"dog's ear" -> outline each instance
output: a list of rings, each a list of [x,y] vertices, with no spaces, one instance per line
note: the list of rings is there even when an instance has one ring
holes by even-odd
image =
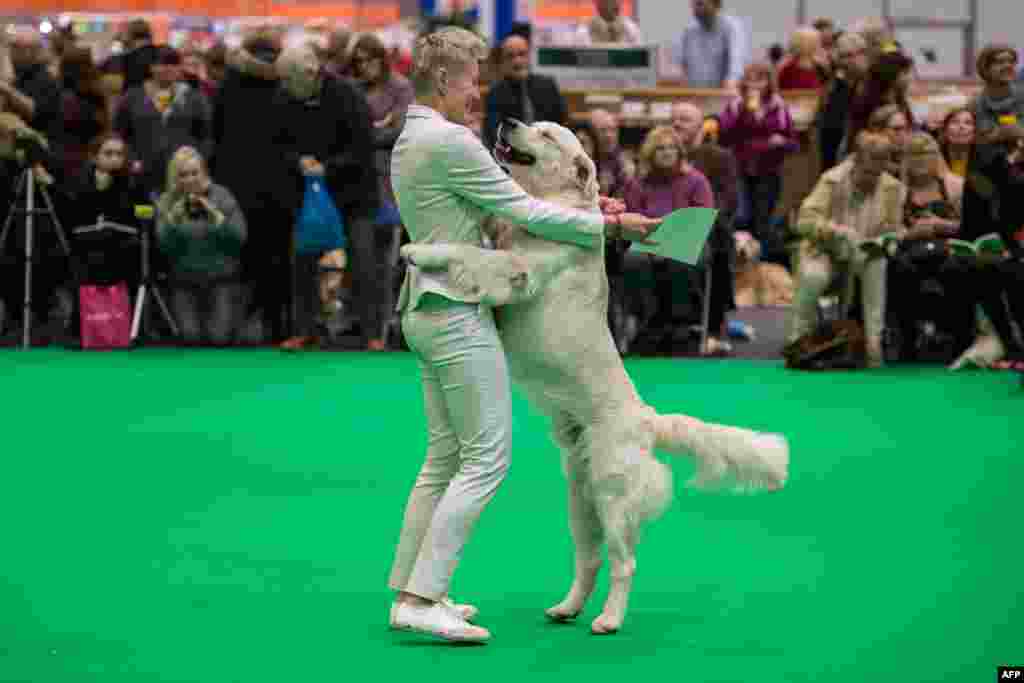
[[[575,156],[574,161],[577,183],[583,194],[583,197],[588,200],[594,200],[598,197],[599,188],[596,176],[596,169],[593,161],[583,153]]]

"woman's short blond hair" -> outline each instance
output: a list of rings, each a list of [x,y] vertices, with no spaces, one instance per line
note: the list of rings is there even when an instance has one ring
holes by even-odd
[[[654,167],[654,158],[657,148],[666,145],[672,145],[678,149],[680,162],[686,158],[686,150],[674,128],[666,125],[660,125],[650,130],[645,138],[638,155],[639,176],[644,177],[650,174]]]
[[[410,78],[417,96],[428,96],[436,93],[441,80],[460,74],[472,63],[486,60],[488,52],[487,46],[483,39],[471,31],[458,27],[445,27],[435,32],[423,36],[416,41],[413,53],[413,62]]]

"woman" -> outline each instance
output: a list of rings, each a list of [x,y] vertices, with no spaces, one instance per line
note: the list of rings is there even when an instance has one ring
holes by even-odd
[[[377,35],[363,34],[355,41],[350,64],[367,100],[373,125],[374,161],[380,188],[381,206],[375,221],[376,225],[390,228],[401,224],[391,183],[390,164],[391,151],[405,123],[406,112],[414,97],[411,84],[405,77],[392,71],[387,48]],[[378,282],[392,283],[390,264],[386,258],[378,258],[374,233],[367,235],[350,235],[356,253],[365,258],[373,258],[378,266]],[[373,351],[384,350],[383,329],[368,333],[367,349]],[[385,319],[389,319],[393,304],[393,289],[387,286],[384,298]],[[356,242],[361,239],[367,240],[362,251]]]
[[[117,134],[109,134],[99,139],[95,153],[85,164],[71,184],[68,210],[76,281],[80,284],[108,285],[124,281],[133,292],[139,279],[139,246],[137,237],[114,231],[76,234],[73,229],[97,224],[101,219],[129,227],[136,227],[135,206],[148,203],[135,178],[129,172],[129,157],[126,142]],[[80,322],[78,297],[72,297],[74,310],[72,316],[72,336],[76,336]]]
[[[388,586],[397,593],[390,614],[391,627],[422,632],[448,639],[481,642],[491,637],[489,631],[466,621],[474,609],[456,606],[446,599],[451,578],[475,522],[500,485],[508,468],[511,431],[511,397],[506,360],[490,308],[459,296],[443,274],[424,271],[410,263],[399,301],[403,333],[419,362],[430,438],[425,462],[410,493]],[[412,78],[417,97],[392,156],[396,195],[411,242],[483,244],[481,223],[488,214],[516,222],[538,237],[573,243],[591,249],[601,248],[606,236],[644,239],[659,222],[634,214],[620,214],[606,220],[602,215],[554,205],[531,198],[500,167],[467,126],[480,106],[479,62],[486,57],[486,45],[475,33],[448,26],[417,40]]]
[[[952,334],[957,355],[969,345],[973,336],[974,308],[964,270],[958,261],[947,256],[946,239],[958,236],[962,214],[963,180],[949,171],[942,157],[938,143],[927,133],[915,133],[907,147],[904,177],[907,193],[904,209],[904,232],[898,253],[891,259],[888,270],[891,313],[901,332],[903,359],[914,359],[917,348],[917,323],[921,319],[920,292],[923,281],[937,281],[942,290],[942,311],[932,311],[933,318],[940,318],[948,324],[948,331]]]
[[[846,142],[847,152],[851,151],[850,142],[856,139],[860,132],[870,127],[870,119],[876,110],[886,105],[894,105],[902,111],[911,129],[916,125],[908,98],[909,88],[912,81],[914,62],[893,43],[886,43],[880,48],[880,52],[870,67],[867,77],[862,87],[851,102]]]
[[[799,27],[793,34],[790,45],[790,56],[778,68],[778,83],[780,91],[795,90],[819,90],[827,79],[827,70],[820,61],[821,39],[818,31],[811,27]]]
[[[167,190],[159,199],[157,231],[160,246],[171,261],[172,308],[186,343],[210,342],[216,345],[227,345],[232,341],[240,322],[240,286],[238,282],[240,271],[240,252],[247,235],[246,221],[235,199],[227,189],[210,181],[204,159],[193,147],[181,147],[172,157],[167,168]]]
[[[894,177],[902,181],[905,175],[904,160],[906,149],[911,139],[912,133],[910,122],[902,108],[897,105],[884,105],[875,111],[869,119],[868,129],[873,132],[887,136],[892,143],[893,155],[887,167],[887,171]]]
[[[822,175],[811,194],[801,205],[796,231],[802,238],[796,272],[796,290],[787,335],[787,343],[792,344],[816,329],[819,300],[839,274],[845,281],[845,295],[849,296],[854,279],[860,279],[868,367],[879,367],[883,364],[882,344],[885,316],[886,286],[886,258],[861,248],[862,242],[888,232],[901,231],[905,197],[904,185],[884,171],[892,155],[892,144],[887,136],[865,131],[858,138],[851,158]]]
[[[994,366],[1024,372],[1024,346],[1014,332],[1012,321],[1024,332],[1024,128],[1014,123],[998,127],[992,135],[993,159],[987,167],[980,169],[991,183],[990,194],[985,198],[999,207],[997,214],[981,228],[1000,235],[1006,248],[1002,255],[978,257],[974,281],[975,296],[998,334],[1006,350],[1005,360]]]
[[[163,175],[170,159],[176,150],[184,146],[194,147],[207,158],[212,151],[211,109],[208,101],[202,93],[181,81],[181,56],[170,47],[162,47],[156,62],[150,68],[150,75],[141,86],[126,92],[115,115],[114,128],[129,144],[138,156],[142,166],[142,181],[148,193],[158,191],[163,181]]]
[[[797,135],[789,108],[778,94],[773,71],[769,64],[755,63],[747,67],[739,85],[740,95],[725,106],[720,118],[720,144],[734,151],[751,206],[751,232],[772,252],[782,249],[783,235],[776,228],[772,219],[781,189],[782,166],[787,154],[798,149]]]
[[[939,141],[943,157],[952,173],[962,178],[966,177],[968,164],[971,157],[976,140],[976,125],[975,116],[972,110],[966,107],[961,107],[952,110],[944,118],[939,129]]]
[[[686,161],[684,146],[673,128],[669,126],[657,126],[647,135],[640,151],[640,176],[628,182],[625,192],[626,209],[654,218],[661,218],[678,209],[693,207],[715,208],[713,194],[709,180]],[[627,254],[627,262],[636,265],[642,264],[651,268],[655,282],[656,313],[653,320],[647,322],[647,327],[659,330],[666,339],[671,340],[671,331],[683,325],[673,309],[673,290],[676,283],[687,278],[691,271],[685,264],[645,254]],[[725,282],[715,282],[711,290],[716,296],[712,304],[708,344],[701,353],[727,352],[729,347],[720,340],[725,310],[731,307],[732,282],[726,260],[725,267]]]
[[[107,130],[110,122],[109,102],[105,94],[101,74],[94,64],[89,48],[70,45],[65,48],[61,61],[62,98],[64,121],[63,155],[64,159],[63,177],[71,180],[78,176],[89,159],[93,144],[99,136]]]

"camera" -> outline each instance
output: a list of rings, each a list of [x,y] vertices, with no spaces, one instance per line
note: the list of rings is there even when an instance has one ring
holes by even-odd
[[[205,215],[205,211],[201,202],[195,197],[190,195],[186,201],[186,211],[189,218],[193,220],[201,220]]]

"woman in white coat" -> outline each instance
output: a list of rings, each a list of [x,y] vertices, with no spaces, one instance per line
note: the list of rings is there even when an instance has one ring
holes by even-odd
[[[470,623],[477,610],[469,605],[454,605],[447,596],[451,578],[474,524],[504,478],[509,462],[511,427],[510,383],[503,349],[491,312],[486,306],[455,293],[440,272],[425,272],[411,263],[399,299],[403,331],[410,347],[419,357],[429,435],[426,460],[410,493],[389,584],[397,593],[389,619],[393,628],[427,633],[450,640],[487,641],[488,630]],[[458,28],[446,28],[418,39],[411,78],[417,95],[392,154],[393,185],[402,219],[413,243],[446,243],[483,244],[481,224],[489,214],[517,223],[538,237],[602,250],[606,236],[643,241],[660,222],[636,214],[620,213],[609,217],[534,200],[500,168],[469,127],[480,104],[479,63],[486,55],[486,46],[474,33]]]

